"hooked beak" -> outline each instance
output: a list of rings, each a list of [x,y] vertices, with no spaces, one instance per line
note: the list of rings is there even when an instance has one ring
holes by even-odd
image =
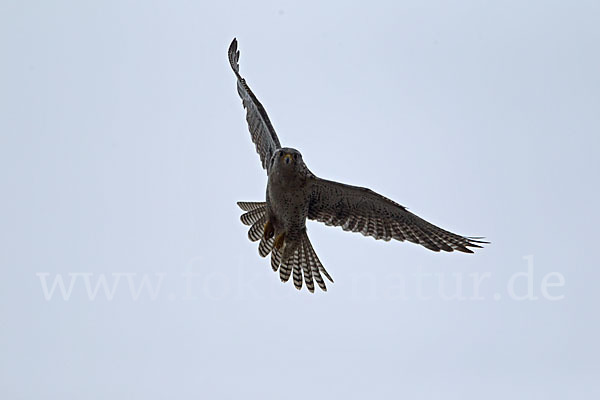
[[[288,164],[292,161],[293,158],[291,154],[288,153],[284,155],[284,161],[287,165]]]

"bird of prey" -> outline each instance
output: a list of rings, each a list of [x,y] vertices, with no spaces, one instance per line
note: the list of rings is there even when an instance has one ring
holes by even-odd
[[[307,235],[306,219],[319,221],[331,226],[338,226],[347,231],[358,232],[376,239],[403,241],[407,240],[437,252],[442,251],[451,252],[455,250],[468,253],[486,243],[479,237],[466,237],[449,232],[434,225],[415,215],[399,204],[367,188],[352,186],[319,178],[307,168],[299,151],[293,148],[282,147],[274,129],[264,108],[239,72],[239,55],[237,39],[233,38],[228,50],[229,61],[237,80],[237,90],[246,111],[246,119],[253,143],[268,177],[265,202],[238,202],[239,207],[245,212],[241,217],[242,223],[251,226],[248,233],[249,239],[254,242],[259,241],[258,251],[263,258],[271,254],[271,267],[279,273],[281,281],[287,282],[292,274],[295,287],[300,290],[304,281],[309,291],[314,292],[314,281],[323,291],[327,290],[323,276],[333,283],[332,278],[322,265]]]

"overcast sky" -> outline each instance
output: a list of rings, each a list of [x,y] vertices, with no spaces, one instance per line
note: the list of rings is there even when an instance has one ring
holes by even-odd
[[[597,233],[600,112],[600,5],[593,1],[448,1],[376,2],[367,6],[346,2],[245,1],[233,2],[173,1],[169,2],[3,1],[0,6],[0,268],[0,397],[8,399],[311,398],[509,399],[598,399],[599,354]],[[315,250],[335,281],[326,293],[298,292],[290,281],[284,285],[249,240],[235,201],[263,201],[267,179],[250,138],[225,51],[234,36],[239,40],[241,72],[267,110],[283,145],[300,149],[309,168],[320,177],[372,188],[435,224],[464,235],[485,236],[493,243],[473,254],[434,253],[412,243],[382,242],[312,222],[306,223]]]

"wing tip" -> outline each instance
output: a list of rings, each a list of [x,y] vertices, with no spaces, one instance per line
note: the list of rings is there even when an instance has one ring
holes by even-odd
[[[231,67],[234,71],[234,72],[238,73],[239,71],[239,57],[240,53],[238,49],[238,42],[236,37],[234,37],[228,49],[228,56]]]
[[[465,253],[473,253],[475,252],[469,248],[484,248],[483,245],[486,245],[491,243],[492,242],[482,240],[480,240],[485,238],[483,237],[463,237],[466,241],[461,247],[456,249]]]
[[[468,241],[472,243],[485,244],[491,244],[491,241],[481,240],[486,238],[485,237],[465,237]],[[479,247],[481,247],[480,245]]]

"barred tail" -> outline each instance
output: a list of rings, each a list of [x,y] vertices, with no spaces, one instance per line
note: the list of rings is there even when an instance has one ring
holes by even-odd
[[[259,240],[263,237],[264,227],[266,220],[266,202],[237,202],[238,206],[243,210],[248,212],[241,215],[240,219],[243,224],[251,226],[248,232],[249,241],[255,242]]]
[[[306,231],[303,232],[299,242],[295,243],[295,249],[290,253],[286,248],[289,244],[285,243],[283,248],[279,249],[274,248],[274,237],[264,240],[264,226],[266,222],[266,202],[237,202],[238,206],[246,212],[240,217],[242,223],[250,226],[248,237],[252,242],[260,241],[258,249],[261,256],[265,257],[271,254],[271,266],[274,271],[279,271],[280,279],[285,283],[293,275],[294,286],[300,290],[304,282],[310,292],[314,292],[315,281],[321,290],[327,291],[323,275],[333,284],[333,280],[323,266],[311,244]],[[287,258],[282,258],[285,249]]]
[[[266,202],[237,202],[238,206],[243,210],[247,212],[241,215],[240,219],[243,224],[251,226],[248,232],[248,236],[251,241],[255,242],[260,240],[259,248],[258,248],[260,256],[265,257],[270,253],[273,248],[274,242],[274,237],[267,240],[264,239],[264,226],[266,222]]]
[[[244,211],[252,211],[258,209],[266,209],[266,202],[237,202],[237,205]]]
[[[307,288],[310,292],[314,292],[315,285],[314,284],[315,280],[322,291],[328,291],[322,276],[323,275],[333,283],[333,280],[321,263],[313,248],[305,230],[300,240],[293,252],[286,260],[282,260],[282,255],[281,250],[273,249],[271,257],[271,264],[275,272],[279,269],[281,282],[287,282],[291,276],[293,276],[294,286],[299,290],[302,288],[303,278]]]

